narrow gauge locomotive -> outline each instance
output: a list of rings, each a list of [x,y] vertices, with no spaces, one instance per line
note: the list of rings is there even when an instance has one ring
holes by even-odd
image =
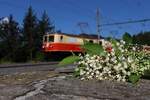
[[[103,39],[98,40],[97,38],[97,35],[89,35],[85,34],[75,35],[63,33],[54,33],[52,34],[45,34],[43,37],[43,41],[42,48],[43,52],[48,53],[57,53],[57,55],[59,51],[60,53],[64,52],[62,53],[69,52],[76,52],[78,53],[83,52],[83,51],[80,46],[83,45],[84,41],[85,40],[93,43],[97,43],[101,44],[106,47],[107,52],[108,51],[111,51],[111,44],[108,42],[107,46],[106,43],[103,42],[107,42]],[[142,49],[147,52],[150,53],[150,46],[142,46]]]
[[[44,52],[82,52],[82,49],[80,47],[82,44],[83,46],[84,40],[94,43],[99,43],[101,44],[103,40],[104,39],[98,40],[96,35],[88,35],[86,34],[74,35],[62,33],[54,33],[52,34],[47,34],[43,36],[43,44],[42,48]]]

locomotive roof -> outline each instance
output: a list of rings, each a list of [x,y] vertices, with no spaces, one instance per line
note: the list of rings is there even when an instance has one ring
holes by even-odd
[[[73,37],[83,38],[96,39],[97,39],[97,35],[93,34],[89,34],[83,33],[78,35],[74,34],[61,33],[51,33],[49,34],[54,34],[65,35]],[[100,37],[101,39],[103,38],[101,37]]]

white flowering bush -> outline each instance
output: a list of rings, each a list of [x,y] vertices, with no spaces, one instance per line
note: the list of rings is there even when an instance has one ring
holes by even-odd
[[[83,56],[80,55],[80,61],[78,62],[78,66],[75,70],[75,75],[79,77],[82,80],[88,80],[92,79],[103,80],[114,80],[126,82],[124,81],[130,81],[134,82],[138,81],[139,77],[144,74],[144,71],[149,69],[150,67],[150,60],[149,62],[150,56],[146,55],[143,52],[139,51],[137,47],[133,46],[126,45],[124,41],[120,40],[122,41],[118,42],[114,40],[112,40],[112,47],[111,52],[105,51],[107,47],[108,46],[103,46],[104,51],[103,52],[104,55],[93,55],[87,54]]]
[[[145,53],[140,50],[139,46],[134,46],[130,44],[126,44],[123,40],[119,41],[119,42],[115,40],[111,40],[110,42],[106,41],[104,43],[102,46],[98,44],[94,44],[88,43],[83,46],[83,47],[86,52],[86,54],[78,56],[73,55],[75,56],[65,58],[61,63],[62,64],[65,62],[72,62],[76,61],[77,63],[77,67],[75,70],[75,71],[74,75],[82,80],[89,80],[93,79],[100,80],[114,80],[121,81],[126,82],[124,81],[129,81],[135,84],[144,73],[146,69],[147,70],[150,69],[150,55]],[[111,43],[111,48],[110,46]],[[71,61],[70,59],[71,57]]]

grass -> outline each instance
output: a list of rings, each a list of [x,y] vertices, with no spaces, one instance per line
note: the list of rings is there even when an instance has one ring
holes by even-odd
[[[13,62],[8,60],[2,59],[0,59],[0,64],[12,64]]]

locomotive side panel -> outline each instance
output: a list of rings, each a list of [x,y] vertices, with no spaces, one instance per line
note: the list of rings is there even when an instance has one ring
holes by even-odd
[[[43,51],[46,52],[55,52],[59,51],[64,52],[71,52],[69,51],[76,52],[82,52],[81,48],[80,47],[80,43],[76,41],[78,41],[78,38],[74,37],[67,36],[65,35],[54,34],[52,35],[47,35],[43,38],[45,39],[43,43],[44,47],[43,45]]]
[[[55,34],[48,34],[44,36],[43,41],[43,51],[46,52],[58,52],[56,51],[60,52],[58,51],[65,52],[71,52],[69,51],[76,52],[81,52],[83,51],[80,46],[84,44],[84,41],[88,41],[94,43],[98,43],[103,41],[99,41],[96,39],[87,38],[76,36],[61,34],[57,34],[57,33]]]

